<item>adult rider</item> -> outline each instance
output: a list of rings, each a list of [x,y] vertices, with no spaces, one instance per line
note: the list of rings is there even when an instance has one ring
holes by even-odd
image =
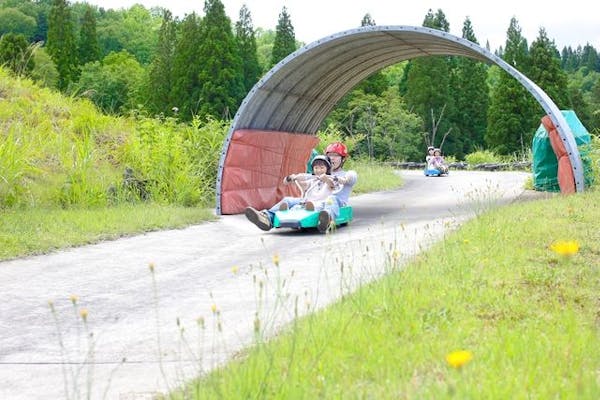
[[[351,192],[358,179],[357,173],[351,169],[347,171],[343,169],[344,162],[349,155],[347,148],[342,142],[335,142],[328,145],[325,150],[325,154],[330,158],[332,171],[331,175],[326,178],[331,179],[334,184],[340,188],[325,200],[325,208],[319,212],[317,229],[321,232],[326,232],[333,225],[333,221],[338,217],[340,208],[348,204]],[[262,230],[267,231],[272,229],[275,212],[279,210],[280,203],[278,203],[267,210],[257,210],[252,207],[246,207],[245,214],[247,219],[253,223]]]

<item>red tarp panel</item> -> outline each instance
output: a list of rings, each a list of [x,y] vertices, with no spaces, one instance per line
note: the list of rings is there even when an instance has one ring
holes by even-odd
[[[575,180],[570,160],[567,153],[565,146],[556,129],[549,116],[544,116],[542,119],[542,123],[548,134],[551,146],[557,158],[558,162],[557,178],[561,193],[566,194],[576,193],[576,189]]]
[[[233,133],[223,168],[221,187],[221,214],[237,214],[243,212],[248,205],[259,209],[269,208],[285,196],[298,196],[297,189],[292,185],[283,185],[283,178],[287,175],[306,171],[306,165],[310,157],[311,151],[318,143],[319,139],[315,135],[303,134],[294,134],[285,132],[242,129]]]

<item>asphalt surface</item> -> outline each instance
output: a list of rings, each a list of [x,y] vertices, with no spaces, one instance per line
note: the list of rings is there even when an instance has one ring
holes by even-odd
[[[402,189],[351,197],[355,221],[332,234],[322,235],[314,231],[303,232],[284,229],[263,232],[247,221],[243,215],[223,216],[216,221],[177,230],[161,231],[48,254],[0,263],[2,298],[0,305],[0,399],[51,399],[68,398],[147,399],[156,393],[173,389],[185,380],[223,364],[259,337],[269,338],[296,316],[318,309],[402,264],[466,220],[499,204],[510,202],[524,194],[523,185],[529,174],[520,172],[470,172],[452,171],[448,177],[424,177],[421,171],[401,171],[406,183]],[[87,310],[87,323],[83,323],[79,313],[83,307]],[[75,307],[71,296],[77,296]]]

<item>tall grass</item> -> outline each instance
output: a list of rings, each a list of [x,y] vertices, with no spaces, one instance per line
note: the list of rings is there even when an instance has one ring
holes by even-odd
[[[0,207],[30,208],[35,207],[95,207],[139,199],[125,192],[132,189],[124,184],[123,174],[128,169],[134,172],[137,185],[143,185],[150,199],[158,203],[190,206],[210,204],[214,197],[214,186],[219,152],[226,130],[224,122],[195,120],[192,124],[181,124],[174,120],[136,116],[115,118],[103,115],[86,99],[66,98],[48,89],[37,88],[30,80],[12,77],[0,67],[0,93],[2,100],[0,113]]]

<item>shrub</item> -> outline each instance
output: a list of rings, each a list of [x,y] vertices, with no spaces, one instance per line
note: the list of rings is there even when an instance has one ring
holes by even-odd
[[[471,166],[479,164],[488,163],[497,163],[502,162],[501,157],[497,155],[493,152],[489,150],[479,150],[465,156],[465,161]]]

